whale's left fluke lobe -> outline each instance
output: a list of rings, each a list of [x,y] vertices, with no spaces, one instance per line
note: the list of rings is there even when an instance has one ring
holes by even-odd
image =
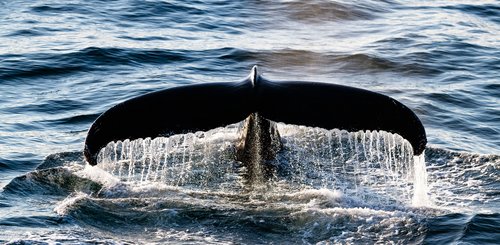
[[[398,134],[411,143],[415,155],[420,155],[424,150],[427,143],[425,129],[418,117],[406,106],[394,99],[385,95],[362,89],[334,84],[309,82],[272,82],[260,77],[258,93],[259,101],[259,106],[258,110],[261,116],[273,121],[329,129],[342,129],[352,132],[368,130],[373,131],[384,131]]]
[[[251,83],[246,80],[238,83],[214,83],[177,87],[151,93],[128,100],[113,107],[99,116],[90,128],[85,143],[84,156],[91,165],[96,165],[98,152],[110,142],[121,140],[163,136],[198,131],[204,131],[242,121],[253,111],[248,105],[251,98]]]
[[[118,104],[102,114],[93,124],[89,130],[85,143],[84,156],[91,165],[96,165],[98,152],[110,142],[119,140],[144,138],[207,130],[239,122],[252,115],[259,120],[246,120],[258,122],[259,127],[249,127],[244,138],[246,142],[240,151],[243,161],[248,161],[254,152],[273,151],[264,155],[275,154],[280,144],[275,144],[280,135],[271,123],[265,120],[331,129],[336,128],[350,131],[367,130],[381,130],[398,134],[410,142],[415,155],[419,155],[424,151],[427,140],[424,127],[418,118],[410,109],[399,102],[387,96],[366,90],[326,83],[300,82],[273,82],[262,78],[254,67],[250,76],[242,82],[228,83],[210,83],[175,87],[137,97]],[[254,139],[268,139],[274,145],[268,145],[263,141],[258,143],[258,148],[251,147],[248,141]],[[252,130],[267,126],[267,129]]]

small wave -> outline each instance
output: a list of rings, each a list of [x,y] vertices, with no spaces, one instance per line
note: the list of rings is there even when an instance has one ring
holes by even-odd
[[[473,39],[465,39],[457,38],[451,35],[442,40],[428,41],[432,38],[424,32],[420,34],[404,34],[400,36],[390,37],[386,37],[380,40],[374,42],[369,46],[377,50],[379,55],[382,54],[386,57],[390,57],[391,61],[403,64],[412,70],[412,67],[418,73],[424,75],[427,73],[432,76],[449,73],[454,74],[458,73],[465,76],[492,75],[492,71],[498,70],[499,66],[498,59],[492,58],[497,52],[493,45],[487,42],[480,42]],[[405,50],[405,53],[399,53],[399,50]],[[458,82],[453,80],[452,82]]]
[[[106,18],[106,22],[110,22],[122,28],[138,27],[141,28],[160,28],[164,30],[178,30],[196,33],[208,32],[213,33],[218,32],[231,35],[243,34],[242,29],[255,29],[255,26],[262,27],[262,23],[268,21],[266,17],[258,20],[251,18],[255,14],[263,15],[267,10],[260,5],[255,7],[253,2],[230,1],[204,2],[192,1],[187,2],[179,1],[150,1],[142,2],[132,1],[125,4],[106,5],[101,8],[96,8],[91,11],[97,12],[95,15]],[[160,40],[158,37],[137,37],[129,35],[121,35],[122,38],[130,40],[150,41],[151,39]],[[182,38],[197,39],[196,35],[188,37],[183,36],[179,36],[175,35],[174,39]],[[167,35],[174,34],[167,31]],[[168,37],[164,40],[172,38]]]
[[[124,35],[118,37],[121,38],[134,41],[161,41],[170,40],[173,38],[158,36],[154,36],[136,37]]]
[[[38,78],[50,76],[63,76],[81,72],[95,71],[104,69],[107,70],[114,69],[125,66],[142,66],[145,64],[162,64],[186,62],[193,61],[190,51],[182,51],[158,50],[107,48],[90,47],[75,52],[67,53],[48,53],[30,54],[25,57],[27,59],[20,59],[13,57],[6,57],[7,59],[2,61],[0,68],[0,79],[4,80],[26,78]],[[194,50],[194,58],[196,53]]]
[[[82,165],[84,161],[83,158],[83,153],[81,152],[62,152],[60,153],[52,154],[46,157],[41,164],[36,167],[36,170],[40,170],[58,167],[62,167],[70,163],[82,163]]]
[[[36,170],[15,178],[8,183],[4,188],[4,193],[11,193],[19,196],[40,195],[51,195],[66,196],[75,191],[84,191],[89,193],[98,192],[102,187],[100,184],[78,176],[74,174],[74,170],[62,167],[58,167],[56,168],[52,168],[40,170]]]
[[[446,104],[450,106],[459,106],[465,108],[476,108],[481,107],[481,103],[473,98],[474,97],[466,96],[466,94],[462,92],[464,91],[458,91],[454,92],[450,92],[446,93],[438,92],[428,93],[426,97],[427,97],[431,100],[435,101],[439,104]]]
[[[26,64],[21,67],[17,64],[16,64],[17,68],[0,68],[0,79],[9,80],[9,79],[30,78],[36,78],[50,76],[58,76],[67,75],[76,72],[87,70],[85,66],[80,66],[78,65],[74,66],[70,65],[66,66],[41,65],[30,64]]]
[[[0,208],[5,208],[12,207],[12,205],[5,203],[1,203],[0,201]]]
[[[500,234],[498,232],[498,228],[500,225],[500,213],[496,213],[494,214],[475,214],[466,225],[467,229],[463,229],[464,233],[461,240],[465,242],[476,242],[486,244],[499,242],[500,238]]]
[[[63,217],[43,216],[22,216],[18,217],[14,217],[4,218],[0,220],[0,226],[15,226],[28,227],[37,228],[35,227],[45,228],[48,226],[55,226],[63,224],[67,222]]]
[[[93,14],[93,12],[89,10],[90,9],[84,6],[86,5],[80,4],[74,4],[69,3],[65,4],[61,4],[41,5],[31,7],[30,11],[35,14],[50,15],[64,14],[71,13],[84,14],[88,15],[89,14]]]
[[[5,164],[1,162],[0,163],[0,169],[5,170],[6,169],[10,169],[9,165]]]
[[[84,124],[82,125],[87,125],[93,122],[99,115],[100,114],[87,114],[83,115],[69,116],[62,118],[50,120],[45,120],[37,122],[37,123],[41,123],[45,124],[49,126],[53,126],[74,125],[79,125]]]
[[[33,168],[33,164],[34,165],[38,164],[36,163],[38,162],[33,160],[33,155],[29,153],[19,153],[21,154],[16,154],[12,156],[17,160],[14,160],[0,157],[0,170],[5,171],[28,171],[28,170]],[[2,138],[1,136],[0,139]]]
[[[17,36],[24,37],[30,37],[48,35],[42,31],[41,31],[33,29],[25,29],[23,30],[18,30],[4,36],[7,37],[19,37]]]
[[[453,243],[478,244],[497,244],[500,238],[497,230],[500,225],[499,221],[500,219],[500,214],[476,214],[471,216],[463,214],[455,213],[428,219],[428,230],[426,233],[425,242],[432,244],[439,244],[453,242]]]
[[[197,8],[195,4],[189,4],[177,1],[173,2],[157,1],[146,1],[148,2],[133,1],[127,10],[128,14],[122,16],[128,19],[134,19],[155,16],[164,16],[166,12],[170,15],[174,15],[179,13],[183,15],[204,15],[206,12],[198,8]]]
[[[376,18],[378,14],[390,11],[389,6],[381,2],[376,2],[370,1],[350,3],[335,1],[316,0],[310,1],[292,1],[281,2],[279,6],[275,5],[274,7],[287,14],[289,19],[297,21],[306,22],[339,21],[337,20],[370,20]]]
[[[493,97],[500,98],[500,84],[496,83],[491,83],[489,84],[484,84],[482,87],[486,93],[487,94]]]
[[[352,54],[332,53],[320,53],[312,51],[302,50],[286,49],[266,51],[255,51],[236,49],[231,49],[218,58],[226,61],[229,60],[239,62],[255,63],[260,64],[271,69],[281,70],[292,69],[305,69],[313,67],[321,72],[344,73],[367,73],[390,72],[399,73],[408,75],[425,76],[433,75],[441,73],[441,72],[422,63],[416,62],[412,63],[397,60],[374,55],[359,53]]]
[[[496,24],[500,24],[500,16],[499,14],[500,10],[500,6],[497,4],[455,4],[457,5],[452,5],[444,6],[441,8],[452,10],[457,10],[463,13],[468,14],[472,14],[477,16],[481,18],[492,22]]]
[[[38,27],[33,27],[29,29],[20,29],[6,35],[4,36],[7,37],[13,37],[11,38],[20,37],[32,37],[41,36],[52,35],[56,32],[62,32],[71,31],[71,29],[66,28],[54,29],[56,28]]]
[[[132,49],[110,48],[89,47],[74,53],[64,54],[59,60],[67,61],[74,63],[81,61],[95,66],[137,65],[144,64],[164,64],[177,62],[190,61],[189,54],[185,54],[183,51],[179,51],[155,49]]]
[[[346,72],[361,71],[386,72],[393,72],[405,74],[410,75],[415,75],[426,76],[433,75],[441,73],[437,70],[427,66],[423,63],[413,62],[404,62],[403,60],[389,59],[367,54],[354,54],[352,55],[342,56],[336,59],[338,62],[343,63],[340,70],[346,70]]]
[[[78,176],[77,172],[83,168],[83,154],[80,152],[63,152],[61,153],[53,154],[46,157],[44,161],[34,170],[11,180],[4,188],[4,193],[12,193],[20,196],[39,195],[59,195],[66,196],[71,193],[77,191],[84,191],[88,193],[98,192],[101,188],[101,184],[89,180]]]
[[[54,114],[59,114],[62,112],[68,112],[81,109],[85,103],[79,100],[63,99],[59,100],[55,100],[41,101],[35,104],[29,104],[21,106],[5,109],[5,111],[11,113],[28,112]],[[27,127],[31,127],[33,125],[26,125]]]
[[[413,45],[408,48],[414,48],[426,50],[412,53],[408,53],[398,58],[403,59],[412,60],[421,64],[425,64],[432,69],[442,72],[467,72],[470,74],[475,74],[488,75],[499,68],[498,60],[494,58],[485,58],[496,52],[493,47],[475,44],[460,40],[451,39],[446,41],[437,41],[429,43],[422,43]]]

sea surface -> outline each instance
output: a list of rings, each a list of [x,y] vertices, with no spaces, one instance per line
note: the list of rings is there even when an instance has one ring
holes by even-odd
[[[0,2],[0,243],[17,244],[338,244],[500,244],[500,1],[380,0],[349,1],[311,0],[192,0],[37,1],[16,0]],[[277,170],[270,176],[252,182],[245,178],[245,167],[234,160],[234,148],[241,123],[207,131],[164,137],[110,143],[103,151],[96,167],[87,165],[82,154],[87,130],[99,115],[117,103],[149,92],[190,84],[243,81],[255,64],[269,80],[292,80],[325,82],[367,89],[393,97],[413,110],[421,120],[427,132],[428,144],[423,156],[413,156],[410,145],[398,136],[382,132],[328,130],[278,123],[284,146],[275,164]],[[164,113],[179,105],[164,105]]]

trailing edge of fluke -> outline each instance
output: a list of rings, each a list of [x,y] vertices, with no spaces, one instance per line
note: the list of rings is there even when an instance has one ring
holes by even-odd
[[[417,116],[406,106],[392,98],[381,94],[362,89],[326,83],[291,81],[270,81],[262,77],[254,66],[250,76],[240,82],[208,83],[175,87],[143,95],[123,102],[111,108],[98,117],[89,130],[85,143],[84,154],[87,161],[92,165],[96,165],[98,152],[110,142],[120,140],[164,136],[188,132],[203,131],[243,121],[252,115],[260,120],[253,120],[272,128],[260,133],[275,132],[273,121],[329,129],[343,129],[352,132],[362,130],[381,130],[398,134],[410,142],[415,155],[419,155],[424,151],[427,141],[424,127]],[[256,134],[251,130],[247,130],[246,134]],[[253,138],[246,135],[245,139]]]

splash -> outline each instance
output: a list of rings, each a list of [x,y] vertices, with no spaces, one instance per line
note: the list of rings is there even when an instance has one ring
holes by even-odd
[[[274,171],[270,180],[277,192],[291,192],[306,189],[324,189],[337,190],[346,195],[358,198],[366,202],[382,205],[411,205],[420,206],[429,204],[427,193],[427,179],[423,154],[415,157],[410,143],[398,135],[380,131],[367,131],[349,132],[342,130],[329,130],[278,123],[278,129],[281,135],[283,147],[272,164]],[[100,168],[112,174],[122,181],[130,183],[160,183],[171,186],[180,186],[185,188],[235,192],[241,191],[245,184],[242,177],[247,169],[239,162],[235,160],[235,146],[238,142],[241,123],[204,132],[191,133],[151,139],[128,140],[109,143],[100,153],[98,160]]]

